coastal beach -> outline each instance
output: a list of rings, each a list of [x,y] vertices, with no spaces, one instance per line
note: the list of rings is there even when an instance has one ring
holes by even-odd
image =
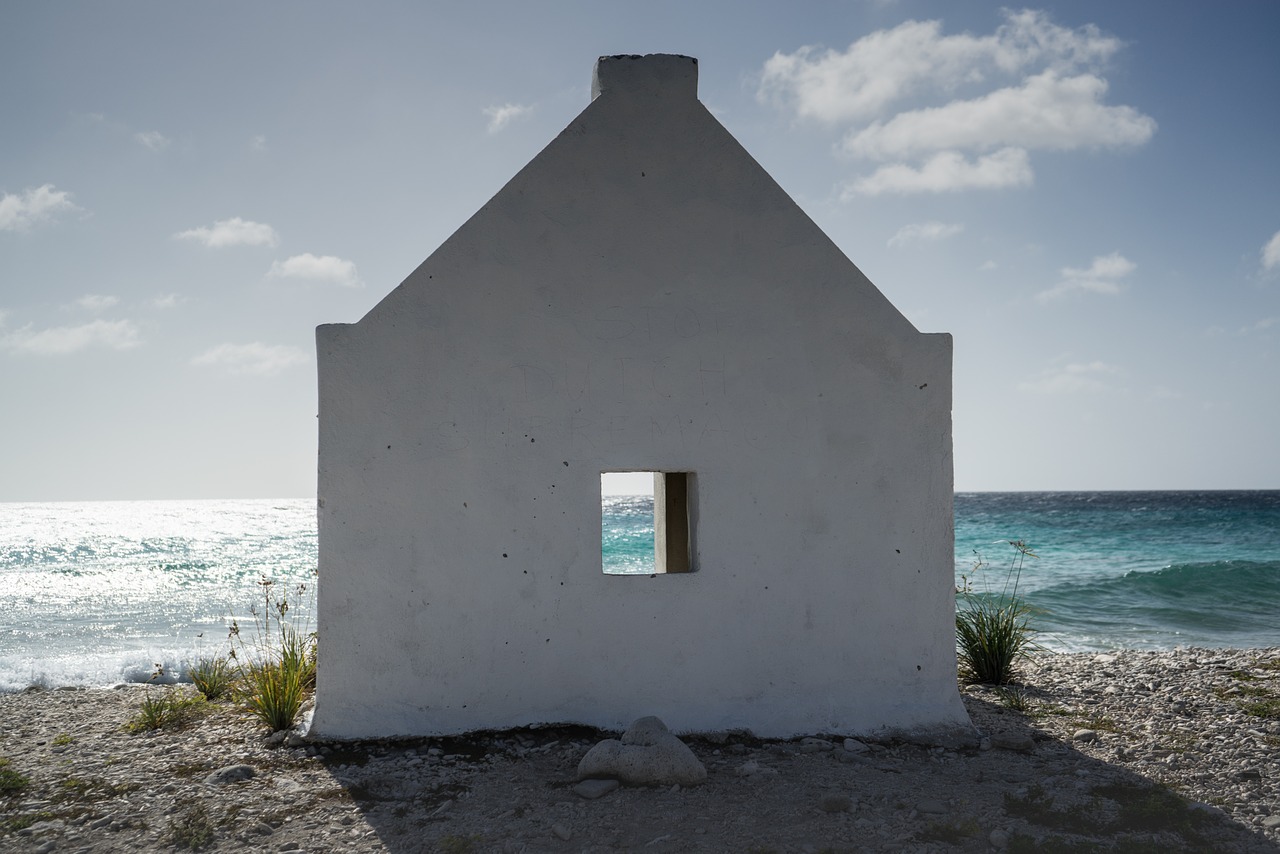
[[[1004,582],[1010,538],[1024,538],[1037,549],[1019,589],[1036,608],[1042,646],[1012,689],[961,688],[979,739],[970,747],[930,747],[881,736],[846,742],[843,733],[814,733],[792,741],[762,741],[745,734],[700,734],[687,740],[709,771],[707,784],[689,789],[624,788],[590,801],[573,792],[577,762],[604,733],[573,726],[481,734],[462,739],[332,745],[271,738],[241,712],[222,704],[184,729],[132,734],[124,729],[150,693],[193,688],[144,684],[159,663],[173,684],[196,657],[225,653],[227,623],[252,608],[263,576],[314,591],[315,533],[312,501],[108,502],[0,506],[6,515],[0,551],[5,626],[0,626],[0,776],[29,782],[0,794],[0,850],[135,851],[198,843],[212,850],[503,851],[1280,851],[1280,626],[1275,605],[1280,577],[1280,493],[964,493],[956,499],[956,581],[984,559],[976,589]],[[633,543],[653,535],[634,499],[623,514],[603,510],[602,541],[608,551],[610,530]]]
[[[296,616],[306,623],[317,585],[315,499],[67,502],[0,505],[0,692],[27,688],[104,687],[120,682],[146,682],[160,665],[170,680],[199,658],[226,654],[230,620],[252,623],[250,608],[261,605],[259,580],[272,578],[281,589],[306,585]],[[968,575],[975,591],[1000,592],[1014,552],[1007,541],[1024,540],[1039,556],[1026,562],[1018,590],[1034,609],[1041,646],[1057,652],[1176,648],[1180,646],[1247,648],[1280,645],[1280,491],[1211,491],[1199,492],[959,493],[955,500],[955,569],[957,585]],[[651,498],[606,498],[602,507],[602,564],[582,563],[581,571],[651,572],[653,540]],[[975,575],[972,566],[979,558],[988,565]]]
[[[576,763],[603,733],[570,726],[480,734],[466,738],[351,744],[313,744],[299,738],[272,738],[237,711],[221,706],[183,729],[131,734],[124,727],[152,688],[37,690],[0,695],[0,758],[29,784],[0,795],[0,849],[18,852],[160,851],[195,844],[207,850],[456,852],[705,851],[807,852],[1096,851],[1280,852],[1280,649],[1048,654],[1035,657],[1014,689],[965,688],[962,695],[981,740],[969,747],[951,748],[822,733],[787,741],[760,741],[741,733],[706,734],[686,739],[708,771],[707,783],[691,788],[621,788],[591,800],[574,792]]]

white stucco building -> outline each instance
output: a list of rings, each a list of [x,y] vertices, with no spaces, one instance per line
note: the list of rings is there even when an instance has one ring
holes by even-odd
[[[697,60],[683,56],[601,57],[587,109],[359,323],[321,326],[317,331],[320,390],[320,665],[313,734],[329,737],[430,735],[562,721],[618,730],[641,715],[658,715],[676,732],[748,728],[762,736],[895,730],[970,731],[956,688],[954,641],[950,335],[918,333],[697,100]],[[600,475],[612,471],[658,471],[660,572],[648,577],[602,573]]]

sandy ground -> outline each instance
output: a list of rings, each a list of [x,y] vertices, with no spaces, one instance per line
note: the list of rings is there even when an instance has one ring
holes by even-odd
[[[575,792],[577,760],[606,733],[578,728],[537,729],[408,742],[281,746],[234,708],[219,705],[184,728],[134,734],[125,730],[149,688],[34,691],[0,698],[0,851],[154,851],[184,848],[224,851],[662,852],[987,851],[1280,851],[1280,650],[1181,650],[1176,652],[1041,656],[1012,692],[970,687],[962,695],[983,741],[961,750],[829,735],[771,743],[740,734],[685,738],[709,771],[708,782],[696,787],[620,788],[590,800]]]

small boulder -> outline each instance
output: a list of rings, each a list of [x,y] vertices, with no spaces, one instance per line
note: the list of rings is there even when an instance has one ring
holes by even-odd
[[[636,720],[619,740],[609,739],[596,744],[581,760],[578,767],[578,779],[583,780],[593,778],[613,778],[630,785],[696,785],[705,781],[707,777],[706,768],[685,744],[672,734],[660,719],[650,716]]]
[[[254,768],[248,765],[241,764],[228,766],[215,770],[205,777],[203,781],[205,785],[217,785],[238,782],[250,779],[256,775]]]
[[[991,743],[993,747],[1008,750],[1022,752],[1032,752],[1035,747],[1034,739],[1028,735],[1017,733],[998,733],[991,736]]]

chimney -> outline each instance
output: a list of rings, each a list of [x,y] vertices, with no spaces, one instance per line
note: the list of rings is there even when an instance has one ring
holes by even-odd
[[[602,95],[618,92],[635,96],[697,98],[697,59],[689,56],[665,54],[600,56],[594,66],[592,84],[592,100]]]

